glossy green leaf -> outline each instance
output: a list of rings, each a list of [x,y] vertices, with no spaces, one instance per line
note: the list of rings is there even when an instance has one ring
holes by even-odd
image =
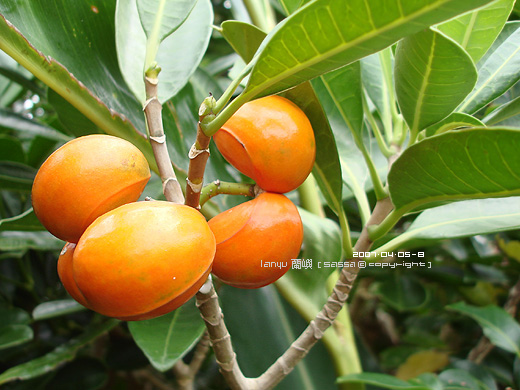
[[[491,46],[501,31],[508,18],[514,4],[515,0],[496,0],[490,4],[475,11],[460,16],[435,27],[454,40],[466,50],[476,64]]]
[[[36,173],[35,169],[24,164],[6,161],[0,161],[0,188],[6,190],[13,190],[27,192],[31,191],[33,179]]]
[[[490,49],[478,64],[478,80],[473,90],[457,110],[472,114],[476,112],[500,96],[515,84],[520,78],[520,34],[520,22],[509,22]]]
[[[31,120],[7,110],[0,109],[0,127],[8,128],[15,131],[17,135],[23,136],[25,135],[32,136],[36,135],[57,141],[66,142],[70,140],[70,137],[50,127],[41,124],[41,123]]]
[[[269,35],[259,50],[246,89],[246,97],[253,98],[279,92],[383,49],[404,37],[417,32],[431,25],[442,21],[490,2],[489,0],[424,0],[420,2],[403,2],[399,0],[373,0],[369,2],[364,0],[324,0],[308,3],[278,25]]]
[[[198,0],[136,0],[141,24],[149,40],[159,42],[179,28],[179,27],[186,19],[192,10]],[[120,7],[122,4],[118,4]]]
[[[396,94],[403,116],[413,133],[421,130],[445,118],[455,109],[472,90],[477,80],[477,72],[471,58],[460,46],[440,33],[429,29],[403,39],[397,46],[395,57],[395,72]]]
[[[193,347],[200,337],[205,329],[204,322],[201,320],[199,312],[195,305],[194,298],[181,307],[166,315],[154,319],[141,321],[129,322],[129,328],[132,335],[137,344],[148,358],[153,366],[160,371],[164,371],[168,370]]]
[[[484,333],[493,344],[507,351],[514,353],[520,357],[520,325],[513,317],[503,309],[496,306],[477,307],[468,305],[463,302],[458,303],[447,306],[448,309],[454,310],[471,317],[478,322],[483,329]]]
[[[272,286],[252,290],[238,289],[224,286],[219,292],[222,307],[228,329],[233,336],[233,343],[237,356],[238,362],[244,374],[249,377],[256,377],[265,371],[289,346],[298,336],[307,324],[295,310],[284,302]],[[332,362],[323,345],[317,344],[311,349],[309,353],[281,383],[276,386],[277,390],[336,390],[334,383],[335,376]]]
[[[53,318],[74,313],[79,311],[86,310],[86,308],[74,300],[70,299],[64,300],[56,300],[42,303],[35,307],[32,313],[33,319],[37,321],[46,319]]]
[[[160,102],[164,103],[177,93],[184,87],[199,64],[206,50],[211,33],[211,27],[213,20],[213,12],[209,0],[201,0],[196,3],[193,11],[182,25],[172,34],[167,37],[161,44],[155,60],[161,68],[159,76],[158,97]],[[143,105],[145,98],[145,91],[143,75],[145,64],[146,47],[147,43],[145,33],[139,22],[139,14],[137,8],[136,0],[131,1],[119,1],[116,13],[116,43],[119,66],[126,82],[134,94]]]
[[[422,283],[417,279],[410,275],[405,275],[392,271],[394,275],[377,285],[375,292],[380,298],[384,302],[391,307],[399,311],[405,311],[418,309],[425,304],[428,298],[428,294]]]
[[[402,380],[389,375],[377,373],[362,373],[358,374],[353,374],[339,377],[337,380],[338,383],[362,383],[375,386],[386,389],[399,390],[431,390],[430,388],[423,385],[414,385]]]
[[[392,128],[392,111],[396,111],[395,100],[394,64],[394,58],[391,48],[388,48],[364,58],[361,60],[362,82],[363,86],[372,102],[375,106],[379,114],[385,128],[389,129]]]
[[[470,115],[462,113],[454,112],[447,117],[441,121],[425,129],[424,134],[428,137],[432,136],[436,134],[440,134],[450,130],[471,127],[484,127],[485,125],[478,119]]]
[[[20,2],[12,0],[5,0],[0,5],[0,48],[29,70],[38,78],[66,99],[93,122],[109,134],[127,139],[142,150],[152,167],[156,167],[149,142],[138,129],[144,130],[144,119],[141,108],[126,86],[117,65],[114,37],[114,21],[115,2],[107,0],[97,0],[79,3],[69,0],[53,0],[46,2]]]
[[[483,120],[487,125],[494,125],[498,124],[503,121],[507,120],[519,114],[520,114],[520,97],[518,97],[499,107],[486,116]]]
[[[29,249],[44,250],[61,250],[65,244],[65,242],[56,238],[46,231],[36,232],[12,231],[0,232],[0,251],[24,251]]]
[[[33,339],[33,331],[29,326],[25,325],[8,325],[0,327],[0,350],[8,348],[22,344],[29,341]],[[0,381],[1,384],[1,378]]]
[[[377,251],[389,251],[403,247],[409,242],[415,239],[428,239],[439,240],[472,236],[482,234],[491,234],[504,231],[520,229],[520,197],[515,197],[496,199],[477,199],[458,202],[425,210],[416,218],[406,231],[382,246]]]
[[[388,176],[389,191],[393,203],[398,210],[411,210],[423,204],[439,201],[452,201],[477,198],[503,197],[520,195],[520,162],[518,151],[520,147],[520,131],[512,129],[489,128],[489,129],[474,128],[445,133],[424,140],[406,149],[393,165]]]
[[[24,380],[40,376],[57,368],[62,364],[73,359],[80,348],[94,340],[116,326],[120,322],[112,319],[100,324],[92,326],[84,333],[78,337],[71,340],[55,349],[51,352],[43,356],[11,368],[0,374],[0,384],[19,379]]]
[[[0,219],[0,231],[12,230],[23,231],[39,231],[46,230],[36,217],[34,213],[32,207],[24,212],[14,217],[2,219]]]
[[[223,36],[228,42],[236,53],[247,63],[253,58],[258,48],[267,34],[252,24],[236,21],[224,21],[221,26],[222,31],[221,32]]]

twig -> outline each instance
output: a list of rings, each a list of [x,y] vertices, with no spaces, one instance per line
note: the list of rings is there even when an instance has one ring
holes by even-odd
[[[478,364],[482,363],[486,356],[493,350],[494,346],[486,336],[482,336],[476,346],[469,352],[468,356],[468,360],[472,361]],[[516,315],[517,309],[520,302],[520,278],[515,285],[510,289],[507,300],[503,308],[514,318]]]
[[[158,74],[161,69],[156,67],[147,71],[145,78],[146,100],[144,108],[151,146],[158,166],[159,172],[163,185],[163,192],[167,200],[176,203],[180,204],[184,203],[184,197],[179,183],[177,179],[168,153],[162,120],[162,105],[157,98],[158,80]]]

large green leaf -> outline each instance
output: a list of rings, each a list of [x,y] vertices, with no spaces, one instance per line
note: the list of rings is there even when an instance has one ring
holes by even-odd
[[[412,132],[415,133],[441,120],[450,114],[472,90],[477,80],[477,71],[470,56],[455,42],[434,30],[429,29],[403,39],[397,46],[395,57],[395,78],[397,99],[403,115]]]
[[[518,152],[520,148],[520,130],[493,128],[486,129],[475,128],[444,133],[424,140],[406,149],[393,165],[388,176],[388,182],[391,199],[396,209],[402,211],[408,211],[427,203],[439,201],[451,201],[478,198],[501,197],[520,195],[520,160]]]
[[[247,97],[252,98],[279,92],[383,49],[404,37],[417,32],[431,25],[445,20],[490,2],[489,0],[430,0],[416,1],[386,0],[323,0],[308,3],[279,24],[269,35],[257,53],[256,61],[246,88]]]
[[[482,234],[490,234],[502,231],[520,229],[520,197],[515,197],[500,199],[478,199],[463,201],[433,208],[423,211],[413,222],[406,231],[379,248],[378,252],[391,251],[406,246],[407,242],[416,239],[429,239],[438,240],[471,236]]]
[[[520,78],[520,22],[509,22],[490,49],[478,64],[478,80],[473,90],[466,99],[459,107],[458,110],[468,113],[475,113],[486,105],[500,96],[516,83]]]
[[[476,64],[493,43],[505,24],[515,2],[514,0],[497,0],[480,9],[460,16],[437,26],[438,29],[461,45],[468,53]]]
[[[119,321],[113,319],[100,324],[90,327],[86,332],[79,336],[58,347],[51,352],[43,356],[11,368],[0,374],[0,384],[2,384],[17,379],[28,379],[40,376],[55,369],[65,362],[72,360],[76,355],[78,349],[91,342],[117,325]]]
[[[477,307],[468,305],[463,302],[458,303],[447,306],[448,309],[454,310],[471,317],[476,320],[483,329],[484,334],[488,337],[491,342],[497,346],[515,354],[520,357],[520,325],[512,316],[503,309],[496,306]]]
[[[0,3],[0,49],[3,50],[67,100],[99,127],[109,134],[125,138],[140,148],[154,168],[155,164],[150,146],[144,135],[135,129],[144,130],[144,117],[140,106],[126,86],[118,68],[114,38],[114,19],[115,3],[110,0],[96,0],[80,3],[70,0],[52,0],[45,2],[22,2],[11,0],[5,0]]]
[[[195,305],[194,298],[192,300],[170,313],[166,315],[150,320],[138,321],[129,323],[129,328],[132,335],[137,344],[148,358],[153,366],[160,371],[164,371],[168,370],[193,347],[202,334],[205,328],[204,323],[200,318],[200,314]]]
[[[155,60],[161,68],[159,76],[158,97],[161,102],[165,102],[180,91],[184,87],[199,64],[206,50],[211,33],[211,26],[213,22],[213,12],[209,0],[199,0],[190,15],[178,29],[161,43]],[[138,0],[126,0],[118,2],[116,13],[116,43],[119,66],[126,82],[134,94],[143,105],[145,101],[144,69],[147,46],[146,35],[139,21]],[[167,2],[168,7],[176,5],[177,1]],[[154,0],[145,0],[154,3],[159,2]],[[180,1],[187,4],[193,1]],[[190,44],[186,45],[187,40]]]

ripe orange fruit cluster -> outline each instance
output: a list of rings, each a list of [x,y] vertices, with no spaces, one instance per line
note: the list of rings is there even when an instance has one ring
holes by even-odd
[[[126,320],[139,320],[153,318],[174,310],[195,295],[210,273],[216,247],[214,235],[204,217],[192,207],[165,202],[136,202],[150,177],[148,163],[140,151],[127,141],[106,135],[91,135],[70,141],[51,155],[40,168],[33,185],[32,198],[35,213],[45,227],[57,237],[67,241],[58,261],[58,274],[64,286],[71,296],[84,306],[105,315]]]
[[[263,191],[254,199],[221,213],[208,222],[196,209],[183,205],[159,201],[136,203],[150,177],[150,170],[144,155],[132,144],[119,138],[103,135],[81,137],[67,143],[52,154],[41,167],[33,183],[32,200],[35,213],[44,226],[57,237],[67,242],[58,260],[58,274],[65,288],[73,298],[86,307],[105,315],[125,320],[143,320],[163,315],[181,306],[198,291],[212,271],[225,283],[239,288],[258,288],[274,282],[291,268],[293,258],[298,255],[303,239],[302,221],[296,207],[283,193],[295,189],[305,180],[313,166],[315,154],[314,136],[309,121],[301,110],[287,99],[275,96],[257,100],[244,105],[215,136],[216,143],[223,155],[240,171],[252,177]]]
[[[217,249],[212,272],[224,282],[235,287],[248,288],[258,288],[273,282],[285,274],[291,267],[293,258],[297,257],[303,240],[303,229],[301,219],[296,206],[282,194],[294,190],[303,183],[311,171],[315,160],[315,142],[313,130],[308,119],[301,109],[285,98],[278,96],[269,96],[245,104],[236,112],[214,136],[215,143],[226,160],[242,173],[253,179],[264,192],[254,199],[221,213],[208,222],[217,240]]]

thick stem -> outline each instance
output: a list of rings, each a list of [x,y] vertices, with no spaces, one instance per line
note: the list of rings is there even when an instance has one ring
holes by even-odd
[[[168,201],[180,204],[184,203],[184,197],[179,183],[177,179],[168,153],[162,120],[162,106],[157,97],[158,77],[157,79],[158,71],[154,71],[145,77],[146,97],[144,108],[151,146],[157,163],[159,172],[163,185],[163,193]]]
[[[235,389],[252,390],[256,388],[250,379],[245,377],[242,373],[238,365],[237,359],[231,342],[231,338],[223,319],[223,314],[218,302],[218,296],[211,281],[208,279],[206,292],[206,285],[196,294],[196,304],[200,311],[202,317],[206,324],[211,344],[213,348],[217,362],[221,372],[231,389]]]
[[[267,389],[271,389],[290,373],[295,366],[302,358],[306,356],[312,346],[322,338],[324,333],[331,325],[348,298],[354,282],[360,269],[356,266],[351,268],[346,267],[342,269],[340,276],[334,287],[332,292],[323,308],[298,338],[293,343],[285,353],[263,374],[254,380],[256,385],[251,388]],[[364,252],[369,251],[372,243],[369,237],[367,227],[371,225],[378,224],[394,209],[389,197],[377,202],[376,206],[369,220],[355,246],[353,251],[360,252]]]
[[[201,207],[210,199],[220,194],[237,195],[241,195],[245,196],[254,197],[255,195],[255,184],[238,183],[224,182],[217,180],[203,187],[201,193],[199,202]]]
[[[203,180],[206,164],[210,154],[209,149],[210,137],[206,136],[202,130],[200,123],[197,126],[197,138],[189,153],[190,162],[188,172],[186,192],[186,199],[185,204],[198,209],[200,208],[199,202],[203,184]]]

